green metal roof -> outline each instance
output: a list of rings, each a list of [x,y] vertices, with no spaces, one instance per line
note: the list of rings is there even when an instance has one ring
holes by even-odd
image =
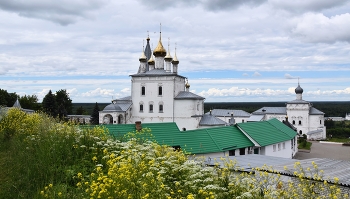
[[[147,128],[151,129],[151,133],[153,137],[159,144],[163,144],[171,146],[180,146],[182,150],[192,154],[214,153],[234,149],[249,147],[254,145],[237,127],[233,126],[220,127],[203,129],[199,129],[187,131],[180,131],[175,123],[142,123],[142,128]],[[123,138],[123,136],[129,132],[135,131],[135,124],[120,124],[118,125],[103,125],[110,130],[109,131],[112,135],[119,139]]]
[[[296,132],[295,132],[291,129],[278,120],[274,118],[273,119],[266,121],[256,122],[242,123],[238,123],[237,126],[239,127],[261,146],[265,146],[290,140],[296,135]]]

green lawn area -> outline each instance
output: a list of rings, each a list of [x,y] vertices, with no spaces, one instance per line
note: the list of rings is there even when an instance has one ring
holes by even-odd
[[[328,139],[327,141],[334,142],[339,142],[343,143],[350,142],[350,138],[330,138],[332,139]]]
[[[306,142],[306,144],[304,145],[301,143],[298,144],[298,149],[303,149],[310,150],[311,148],[312,143],[310,142]]]

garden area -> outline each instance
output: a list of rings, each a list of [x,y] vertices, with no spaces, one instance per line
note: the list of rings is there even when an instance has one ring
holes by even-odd
[[[297,161],[295,165],[294,180],[283,180],[279,174],[275,174],[273,168],[255,168],[250,172],[243,172],[234,161],[218,160],[224,162],[224,167],[215,166],[210,168],[206,166],[203,158],[156,143],[152,138],[151,129],[143,129],[139,131],[131,132],[121,140],[113,138],[103,126],[81,126],[71,123],[65,123],[41,113],[27,114],[18,109],[13,108],[8,110],[0,109],[0,198],[119,198],[123,199],[128,198],[154,198],[158,199],[169,198],[204,198],[242,198],[350,198],[342,192],[337,184],[330,184],[322,178],[323,170],[318,170],[317,165],[313,164],[313,168],[303,169]],[[306,174],[310,174],[318,183],[308,178]],[[333,180],[337,183],[337,177]]]

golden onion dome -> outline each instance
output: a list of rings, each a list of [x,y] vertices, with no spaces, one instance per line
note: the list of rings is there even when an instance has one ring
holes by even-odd
[[[146,62],[147,61],[147,57],[145,55],[144,50],[143,50],[140,58],[139,59],[140,62]]]
[[[186,89],[189,89],[190,87],[190,83],[189,85],[188,80],[186,80],[186,84],[185,85]]]
[[[149,60],[148,61],[149,66],[150,65],[154,65],[155,63],[155,59],[154,61],[153,56],[152,54]]]
[[[178,60],[176,55],[176,51],[175,49],[175,54],[173,60],[172,59],[172,64],[179,64],[179,60]]]
[[[161,40],[161,36],[160,34],[160,39],[159,39],[157,47],[154,49],[153,54],[155,56],[160,56],[165,57],[166,55],[166,51],[163,46]]]
[[[172,61],[173,58],[172,58],[170,54],[169,45],[168,46],[168,50],[167,54],[164,59],[166,60],[164,61],[170,61],[168,62]]]

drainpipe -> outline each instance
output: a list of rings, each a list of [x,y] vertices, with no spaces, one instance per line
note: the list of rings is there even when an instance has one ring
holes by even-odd
[[[175,77],[173,77],[173,111],[172,109],[173,115],[173,123],[174,121],[174,108],[175,104],[174,106],[175,101],[174,97],[175,99]]]

